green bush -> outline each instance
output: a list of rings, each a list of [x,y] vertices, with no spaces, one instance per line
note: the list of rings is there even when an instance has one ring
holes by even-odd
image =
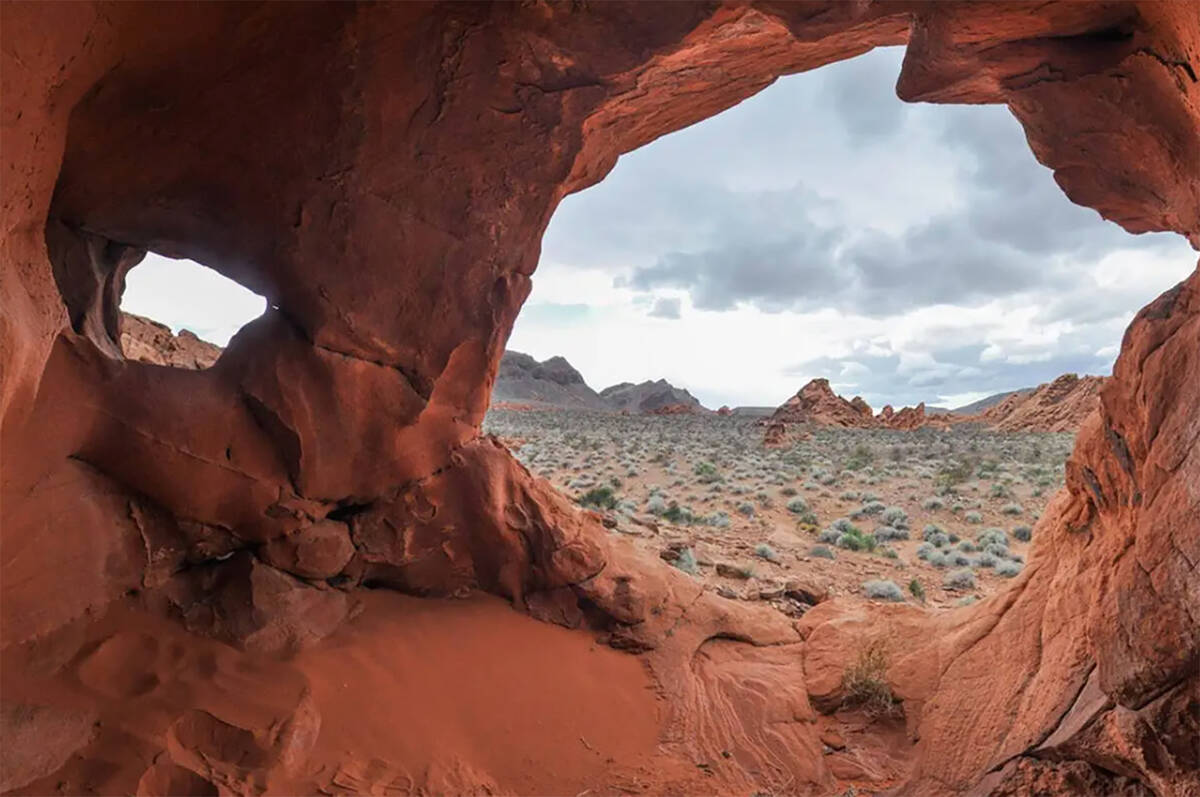
[[[613,489],[607,486],[591,489],[578,500],[581,505],[601,509],[610,510],[616,508],[618,501]]]

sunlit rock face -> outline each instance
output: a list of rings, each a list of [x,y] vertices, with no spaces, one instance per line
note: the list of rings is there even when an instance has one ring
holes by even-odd
[[[1067,196],[1134,231],[1173,230],[1200,246],[1200,19],[1191,3],[992,4],[818,2],[802,4],[245,5],[17,4],[3,8],[4,227],[0,327],[2,450],[3,789],[115,792],[385,790],[406,784],[444,791],[581,792],[584,788],[826,792],[850,783],[894,783],[916,794],[1141,788],[1167,795],[1197,789],[1200,514],[1200,276],[1193,276],[1139,313],[1069,465],[1068,485],[1041,520],[1030,565],[1006,593],[944,616],[890,611],[860,618],[830,602],[809,613],[802,627],[697,590],[683,574],[637,556],[478,432],[505,342],[529,289],[543,230],[561,197],[601,180],[620,154],[729,107],[783,75],[853,56],[877,45],[909,43],[897,92],[907,101],[1007,103]],[[614,731],[605,769],[571,746],[556,773],[516,773],[452,728],[453,759],[397,743],[383,760],[343,708],[430,656],[468,655],[417,626],[398,648],[394,624],[437,604],[384,599],[366,587],[433,598],[487,591],[535,617],[580,630],[549,637],[470,602],[446,610],[461,637],[488,640],[488,660],[533,668],[522,652],[535,643],[560,652],[564,666],[511,682],[562,690],[579,704],[542,703],[546,725],[529,724],[520,749],[556,750],[578,716],[593,716],[594,739],[628,721],[641,748]],[[147,249],[204,263],[268,298],[269,306],[206,371],[165,367],[123,357],[117,309],[123,277]],[[882,628],[896,649],[888,677],[906,712],[904,736],[841,758],[823,756],[818,727],[839,667],[863,636]],[[645,671],[601,656],[593,692],[566,682],[587,633],[643,659]],[[427,704],[381,690],[370,709],[409,718]],[[503,709],[482,696],[470,704],[477,730]]]

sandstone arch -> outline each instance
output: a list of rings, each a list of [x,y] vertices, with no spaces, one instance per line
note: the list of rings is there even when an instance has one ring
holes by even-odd
[[[888,44],[909,43],[897,91],[908,101],[1007,103],[1067,195],[1133,231],[1175,230],[1200,247],[1200,17],[1193,4],[761,3],[757,4],[435,5],[4,5],[4,58],[3,441],[4,647],[28,647],[135,590],[194,631],[270,652],[306,645],[338,629],[362,584],[433,596],[479,586],[542,618],[604,630],[613,644],[642,651],[668,701],[666,739],[680,756],[734,754],[718,775],[724,789],[787,784],[819,793],[838,779],[817,756],[809,697],[833,651],[863,632],[869,619],[819,612],[800,630],[697,593],[673,573],[636,560],[478,432],[499,357],[536,265],[539,239],[559,199],[602,178],[619,154],[732,105],[777,78]],[[1084,430],[1026,576],[996,600],[943,618],[877,617],[908,653],[891,673],[908,709],[915,767],[890,779],[929,794],[1027,778],[1130,778],[1164,794],[1196,789],[1197,700],[1200,473],[1200,276],[1194,275],[1134,319],[1100,412]],[[200,374],[161,370],[115,357],[111,284],[146,248],[203,261],[267,297],[273,309],[238,335],[216,366]],[[791,685],[783,717],[760,713],[740,683],[748,676]],[[287,565],[309,557],[316,539],[320,551],[355,549],[351,560],[288,574]],[[290,754],[273,749],[260,768],[274,772]],[[925,644],[900,633],[920,626]]]

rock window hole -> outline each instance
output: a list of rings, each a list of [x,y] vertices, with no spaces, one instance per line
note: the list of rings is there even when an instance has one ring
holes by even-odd
[[[205,265],[190,260],[169,258],[151,251],[127,274],[121,299],[120,346],[127,359],[177,367],[199,369],[211,366],[232,337],[242,326],[260,316],[266,308],[266,299]]]

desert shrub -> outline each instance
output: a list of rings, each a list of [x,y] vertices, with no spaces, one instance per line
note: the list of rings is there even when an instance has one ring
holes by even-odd
[[[861,493],[860,500],[864,503],[868,503],[880,501],[880,497],[876,494],[870,491]]]
[[[909,539],[909,531],[906,529],[900,529],[885,525],[876,528],[874,532],[875,539],[879,542],[883,542],[891,540],[905,540]]]
[[[927,561],[931,555],[933,555],[936,549],[931,543],[922,543],[917,549],[916,554],[919,559]]]
[[[709,483],[714,482],[720,479],[718,471],[715,465],[710,462],[703,461],[696,464],[693,469],[693,472],[701,483]]]
[[[737,512],[747,517],[752,517],[755,513],[753,505],[748,502],[743,502],[737,505]]]
[[[1023,566],[1015,561],[1005,561],[999,561],[995,566],[994,572],[999,576],[1009,578],[1013,577],[1020,573]]]
[[[971,558],[961,551],[949,551],[945,553],[945,555],[950,563],[955,566],[962,567],[966,567],[972,564]]]
[[[882,640],[875,640],[864,646],[853,663],[847,667],[843,674],[842,687],[845,695],[843,705],[860,708],[870,717],[897,716],[903,712],[887,681],[886,675],[889,659],[887,651]],[[891,584],[899,593],[899,588],[891,582],[866,582]]]
[[[780,494],[785,497],[791,497],[797,495],[798,491],[794,488],[789,486],[785,486],[780,490]]]
[[[978,551],[978,547],[969,540],[961,540],[957,546],[959,550],[965,553],[973,553]]]
[[[999,560],[992,553],[984,552],[979,555],[976,559],[976,565],[980,567],[990,568],[994,568],[997,564]]]
[[[847,490],[842,492],[839,496],[840,499],[844,501],[857,500],[860,498],[860,494],[858,492],[852,491]]]
[[[831,528],[832,528],[840,532],[857,532],[860,530],[847,518],[839,518],[831,523]]]
[[[1007,536],[1003,529],[995,527],[988,527],[976,535],[976,541],[982,550],[991,545],[998,545],[1007,548],[1008,542]]]
[[[959,590],[970,590],[975,588],[976,582],[974,574],[970,569],[964,568],[947,574],[943,580],[943,585],[946,589]]]
[[[991,498],[1006,498],[1011,497],[1012,494],[1010,489],[1006,485],[999,483],[995,483],[991,485],[990,494]]]
[[[1032,532],[1032,528],[1027,525],[1020,525],[1012,528],[1012,534],[1015,539],[1022,542],[1028,542],[1031,540]]]
[[[594,507],[600,509],[606,509],[610,510],[616,508],[618,500],[611,487],[605,486],[591,489],[579,499],[579,503],[584,506]]]
[[[872,463],[874,459],[874,453],[867,445],[860,443],[854,449],[845,463],[844,468],[853,471],[861,470]]]
[[[931,497],[924,500],[921,505],[924,510],[933,511],[944,509],[946,504],[939,497]]]
[[[897,552],[889,546],[884,545],[878,547],[876,550],[877,553],[887,559],[898,559],[899,557]]]
[[[833,528],[829,528],[820,532],[818,536],[818,542],[836,544],[838,537],[843,533]]]
[[[773,562],[779,562],[779,557],[776,551],[769,545],[765,543],[759,543],[755,549],[755,555],[766,560]]]
[[[814,557],[828,559],[836,559],[836,555],[832,550],[825,546],[821,545],[815,545],[810,550],[809,554]]]
[[[876,544],[874,537],[869,535],[865,535],[857,530],[841,533],[836,541],[836,545],[841,548],[856,551],[873,551]]]
[[[858,511],[865,515],[876,515],[885,512],[886,507],[882,502],[876,501],[872,501],[863,505]]]
[[[937,491],[942,494],[953,493],[958,486],[973,476],[978,459],[973,457],[968,457],[961,460],[948,463],[942,466],[937,473],[934,480]]]
[[[970,511],[965,514],[966,522],[974,524],[982,523],[983,519],[981,514],[977,511]]]
[[[820,489],[820,485],[816,482],[812,481],[807,481],[803,484],[804,490],[815,491]]]
[[[950,566],[950,561],[944,553],[940,552],[935,552],[929,556],[927,562],[938,569]]]
[[[872,580],[863,583],[862,588],[866,596],[872,599],[898,602],[903,601],[903,594],[899,586],[890,580]]]
[[[910,582],[908,586],[909,591],[912,596],[924,604],[926,598],[926,594],[922,584],[917,578],[913,578]]]
[[[694,575],[698,573],[698,564],[693,551],[690,547],[683,549],[671,563],[677,568],[687,573]]]
[[[668,510],[668,505],[666,500],[661,495],[655,494],[650,496],[646,508],[651,514],[660,515]]]
[[[899,507],[889,507],[884,510],[881,518],[884,524],[898,528],[904,528],[908,526],[909,521],[907,512],[903,509]]]
[[[976,595],[968,595],[961,598],[956,601],[956,605],[960,607],[967,606],[977,601]]]
[[[984,552],[993,556],[999,559],[1006,559],[1010,557],[1010,553],[1007,546],[996,543],[990,543],[983,548]]]
[[[1013,515],[1013,516],[1022,514],[1024,510],[1019,504],[1013,503],[1008,503],[1001,507],[1000,512],[1006,515]]]
[[[800,497],[795,497],[788,501],[786,505],[787,510],[795,514],[803,514],[809,512],[809,507],[806,501]]]
[[[935,527],[931,529],[928,525],[923,533],[923,540],[937,548],[943,547],[949,543],[949,537],[941,530]]]
[[[661,513],[661,517],[671,523],[685,525],[690,525],[698,520],[688,509],[680,507],[676,502],[671,502],[667,510]]]

